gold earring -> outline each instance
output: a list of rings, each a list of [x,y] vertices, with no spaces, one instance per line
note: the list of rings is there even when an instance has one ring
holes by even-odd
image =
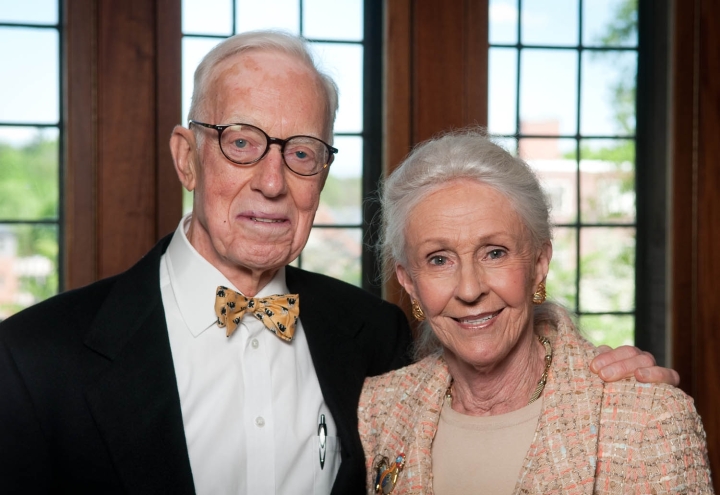
[[[412,298],[411,302],[412,310],[412,314],[415,319],[419,321],[424,321],[426,317],[422,309],[419,305],[418,301]]]
[[[538,305],[542,304],[546,299],[547,294],[546,293],[546,287],[544,282],[541,282],[533,295],[532,299],[532,303]]]

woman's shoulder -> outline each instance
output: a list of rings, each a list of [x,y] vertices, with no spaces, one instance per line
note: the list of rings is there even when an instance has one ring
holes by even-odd
[[[676,417],[685,417],[697,414],[692,397],[677,387],[663,383],[642,383],[632,378],[613,382],[604,383],[603,402],[604,409],[609,409],[617,411],[626,411],[637,419],[646,417],[646,421],[651,421],[656,417],[670,414]]]
[[[695,408],[692,398],[679,389],[667,384],[648,384],[627,379],[604,384],[600,416],[598,472],[610,480],[622,474],[624,480],[636,486],[658,487],[658,493],[670,487],[681,489],[683,493],[710,493],[710,475],[706,436],[701,419]]]

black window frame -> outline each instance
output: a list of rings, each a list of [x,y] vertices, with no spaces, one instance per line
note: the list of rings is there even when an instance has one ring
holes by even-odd
[[[555,226],[575,229],[577,268],[575,278],[575,308],[570,308],[580,315],[634,315],[634,344],[642,349],[651,352],[660,366],[668,363],[667,332],[667,239],[667,169],[669,133],[669,120],[667,114],[669,103],[669,40],[671,16],[669,2],[658,3],[654,0],[638,0],[638,38],[636,47],[583,46],[583,0],[578,0],[578,44],[565,46],[530,45],[522,43],[522,0],[518,0],[517,43],[490,43],[489,48],[508,48],[517,50],[517,61],[515,133],[497,136],[514,139],[518,146],[522,138],[574,139],[576,158],[579,167],[581,139],[633,139],[635,147],[635,188],[636,214],[634,223],[582,223],[580,204],[580,179],[579,168],[576,180],[576,205],[578,212],[575,222]],[[578,68],[576,117],[578,122],[576,134],[547,136],[522,134],[520,122],[521,61],[522,49],[577,50]],[[610,135],[597,136],[585,135],[580,132],[581,83],[583,75],[581,54],[588,50],[637,51],[637,70],[635,112],[636,124],[634,136]],[[580,311],[580,240],[581,230],[588,227],[635,228],[635,311]]]
[[[58,207],[57,219],[18,219],[0,218],[0,225],[55,226],[57,233],[58,253],[55,262],[58,275],[57,288],[57,294],[65,290],[65,266],[64,262],[66,249],[65,242],[65,190],[64,183],[66,174],[65,145],[65,125],[63,117],[65,113],[65,79],[62,74],[65,63],[65,40],[62,19],[64,19],[64,1],[56,0],[57,10],[57,23],[7,22],[0,22],[0,28],[54,29],[57,33],[58,39],[58,85],[57,89],[58,103],[58,121],[53,123],[43,122],[26,122],[0,121],[0,128],[19,127],[42,129],[58,129],[57,141]]]

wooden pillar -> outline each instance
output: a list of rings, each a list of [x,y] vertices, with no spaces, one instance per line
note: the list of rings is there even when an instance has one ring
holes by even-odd
[[[716,253],[720,242],[720,167],[717,162],[720,151],[720,23],[720,4],[713,0],[692,0],[687,2],[674,1],[673,54],[672,131],[671,194],[672,226],[670,243],[671,249],[671,325],[673,366],[682,376],[681,388],[694,398],[706,430],[716,493],[720,491],[720,351],[720,296],[717,289],[720,278],[720,259]]]
[[[390,174],[414,145],[442,131],[473,124],[487,125],[488,0],[450,0],[442,2],[442,7],[434,0],[385,0],[385,32],[384,153],[384,172]],[[385,286],[384,297],[403,307],[409,315],[409,302],[394,278]]]
[[[64,53],[64,104],[63,121],[65,133],[63,222],[65,230],[65,289],[74,288],[117,273],[131,266],[163,235],[174,229],[181,214],[181,188],[173,170],[168,141],[173,126],[180,122],[181,49],[180,0],[130,0],[123,2],[108,0],[65,0],[63,7]]]

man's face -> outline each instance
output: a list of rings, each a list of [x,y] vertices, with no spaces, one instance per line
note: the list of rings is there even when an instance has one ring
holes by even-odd
[[[202,127],[203,138],[197,150],[194,182],[185,185],[194,190],[193,220],[188,235],[191,243],[203,256],[233,281],[235,276],[250,273],[255,277],[275,271],[297,257],[307,241],[327,172],[309,177],[297,176],[283,162],[279,146],[273,145],[266,156],[255,164],[242,166],[231,162],[224,157],[219,147],[216,131]],[[285,138],[295,135],[307,135],[326,140],[326,110],[321,83],[307,67],[284,54],[265,51],[251,51],[228,58],[216,67],[208,86],[208,97],[201,116],[205,122],[213,124],[244,123],[259,127],[272,137]]]

